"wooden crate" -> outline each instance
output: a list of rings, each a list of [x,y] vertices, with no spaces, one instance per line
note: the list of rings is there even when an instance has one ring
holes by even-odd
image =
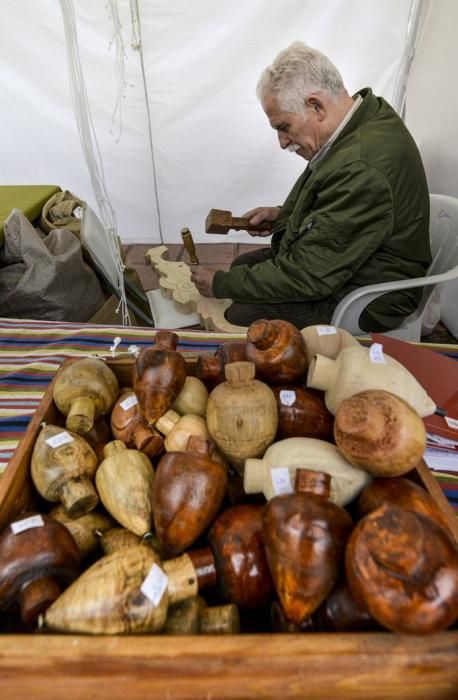
[[[420,637],[383,633],[315,633],[295,635],[263,634],[246,634],[229,637],[97,636],[41,634],[20,635],[0,634],[0,698],[65,698],[71,700],[93,697],[126,700],[150,698],[161,700],[268,698],[275,700],[294,698],[376,698],[380,699],[453,698],[458,697],[458,631],[447,631],[436,635]],[[62,421],[52,400],[52,387],[46,393],[0,483],[0,529],[33,502],[34,490],[30,476],[31,453],[42,422]],[[423,462],[409,475],[428,490],[442,509],[458,541],[457,521],[440,488]],[[115,372],[122,387],[130,384],[132,360],[112,360],[107,363]],[[187,360],[190,375],[194,373],[195,360]]]

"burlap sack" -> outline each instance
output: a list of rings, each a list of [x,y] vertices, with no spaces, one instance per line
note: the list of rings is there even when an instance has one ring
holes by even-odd
[[[40,227],[47,233],[57,228],[66,228],[79,236],[81,225],[81,218],[74,215],[75,210],[83,207],[83,201],[68,191],[63,191],[55,194],[47,201],[43,208],[40,220]]]
[[[72,232],[66,229],[55,229],[42,238],[23,214],[14,208],[5,223],[5,242],[0,254],[0,316],[6,317],[77,322],[86,322],[104,302],[105,298],[95,273],[83,260],[80,242]]]

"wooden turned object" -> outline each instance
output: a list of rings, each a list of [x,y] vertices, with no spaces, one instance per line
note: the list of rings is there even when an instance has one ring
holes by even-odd
[[[154,481],[154,471],[151,463],[147,456],[136,450],[130,450],[120,441],[114,441],[105,445],[104,452],[105,458],[98,468],[96,475],[96,486],[103,505],[116,521],[135,534],[143,536],[150,532],[152,521],[152,501]]]
[[[383,505],[358,523],[349,540],[345,558],[347,579],[353,595],[364,603],[374,618],[382,625],[396,632],[410,634],[426,634],[440,631],[452,625],[458,614],[458,552],[449,537],[436,523],[422,515],[396,506]]]
[[[315,631],[352,632],[360,632],[374,630],[380,628],[378,624],[362,601],[357,599],[353,596],[345,579],[341,577],[328,595],[312,616]]]
[[[341,402],[335,416],[334,431],[335,441],[340,451],[351,464],[364,469],[375,476],[399,476],[406,473],[416,466],[422,458],[426,445],[426,433],[423,421],[416,412],[403,400],[391,393],[379,390],[368,390],[355,395]]]
[[[296,634],[306,632],[311,632],[315,630],[315,624],[313,618],[310,617],[305,620],[299,625],[297,625],[287,618],[283,609],[278,601],[275,601],[271,604],[270,613],[272,632],[277,633],[283,633]]]
[[[325,440],[332,440],[333,434],[334,417],[327,409],[322,395],[313,390],[308,390],[297,385],[282,385],[272,387],[277,402],[278,416],[278,427],[276,440],[292,437],[310,437]]]
[[[231,507],[218,516],[210,530],[208,538],[214,557],[218,580],[218,589],[222,600],[235,603],[240,608],[256,608],[268,604],[273,597],[274,589],[266,557],[262,536],[262,524],[263,506],[250,504]]]
[[[210,456],[213,446],[212,442],[192,435],[188,441],[186,452],[170,452],[163,456],[157,465],[153,503],[154,523],[156,533],[167,557],[175,556],[190,547],[212,522],[219,510],[225,493],[227,482],[227,471],[223,465],[212,460]]]
[[[81,557],[87,556],[98,548],[100,540],[99,533],[100,534],[113,527],[113,521],[105,515],[92,511],[77,518],[71,518],[68,514],[64,507],[60,505],[52,509],[49,514],[53,518],[59,522],[69,531],[76,543],[80,552]]]
[[[228,341],[219,346],[213,356],[201,355],[197,358],[196,375],[211,388],[225,381],[225,368],[226,364],[247,360],[246,347],[247,347],[246,340],[242,341]]]
[[[302,623],[315,611],[325,598],[338,578],[346,541],[351,531],[352,522],[348,513],[328,500],[331,480],[328,474],[305,470],[297,470],[295,487],[297,492],[293,494],[277,496],[267,503],[263,520],[263,533],[268,563],[280,602],[287,618],[297,625]]]
[[[197,377],[187,375],[183,388],[174,403],[172,409],[181,415],[190,414],[197,415],[203,418],[206,414],[208,398],[208,391],[203,382]]]
[[[398,477],[396,478],[378,478],[374,480],[363,489],[358,500],[358,514],[361,518],[385,504],[398,506],[421,514],[432,519],[452,537],[447,520],[434,500],[427,491],[407,478]]]
[[[104,531],[97,531],[103,553],[107,555],[126,547],[141,545],[150,548],[162,559],[163,555],[162,548],[155,533],[149,533],[145,536],[141,537],[124,528],[118,527],[113,527]]]
[[[196,252],[193,238],[190,230],[186,227],[181,229],[181,235],[185,250],[186,250],[190,258],[191,265],[195,265],[199,264],[199,261]]]
[[[269,386],[253,378],[256,370],[252,362],[238,362],[225,365],[225,372],[227,381],[217,386],[210,394],[207,407],[207,423],[210,434],[224,456],[242,473],[245,459],[252,457],[259,457],[273,441],[277,430],[278,416],[275,397]]]
[[[86,432],[82,437],[86,440],[93,449],[97,457],[101,462],[100,458],[103,453],[103,447],[112,440],[112,434],[107,416],[103,416],[94,422],[94,424],[90,431]]]
[[[95,420],[104,414],[109,412],[117,398],[119,391],[118,381],[114,373],[102,360],[90,357],[80,359],[62,366],[56,376],[53,387],[53,395],[54,401],[60,412],[67,416],[66,425],[68,430],[83,435],[91,430]]]
[[[358,340],[347,331],[341,328],[321,324],[317,325],[308,326],[302,329],[301,333],[304,339],[306,350],[308,365],[317,354],[331,359],[335,359],[343,348],[353,345],[359,346]]]
[[[70,517],[76,518],[94,509],[98,502],[98,497],[92,482],[98,463],[98,458],[90,446],[81,436],[53,425],[47,425],[41,431],[34,446],[31,462],[31,474],[35,487],[42,497],[51,502],[61,502]],[[63,433],[67,433],[71,440],[53,448],[47,441],[54,439]]]
[[[250,217],[233,217],[230,210],[211,209],[208,214],[205,221],[205,229],[206,233],[226,234],[232,229],[236,230],[257,231],[261,230],[272,231],[272,222],[266,221],[254,226],[250,224]]]
[[[65,527],[48,515],[40,515],[45,525],[36,527],[14,534],[11,525],[5,528],[0,536],[0,610],[4,611],[10,609],[19,603],[21,618],[27,627],[34,626],[38,618],[61,594],[61,588],[66,586],[79,574],[80,556],[78,548],[73,538]],[[27,513],[12,522],[17,522],[37,514]]]
[[[127,390],[121,394],[114,406],[111,415],[111,427],[114,439],[121,440],[127,447],[132,448],[144,453],[149,457],[157,456],[162,451],[164,441],[162,436],[153,428],[148,425],[142,414],[138,402],[128,407],[129,401],[135,397],[133,390]]]
[[[240,631],[240,619],[237,606],[233,603],[219,606],[207,606],[202,597],[196,596],[170,608],[168,615],[164,633],[172,635],[184,635],[207,634],[213,635],[236,634]]]
[[[186,377],[186,364],[184,358],[176,349],[178,342],[178,336],[170,331],[156,331],[154,346],[142,349],[135,362],[133,373],[133,387],[139,403],[142,414],[149,425],[154,425],[158,419],[173,405],[184,385]]]
[[[281,320],[258,320],[251,324],[247,332],[247,359],[255,364],[257,377],[272,384],[288,384],[298,382],[305,378],[307,367],[306,347],[300,331],[291,323]]]

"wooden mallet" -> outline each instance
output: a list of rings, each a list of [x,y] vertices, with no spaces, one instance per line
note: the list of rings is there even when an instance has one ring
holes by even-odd
[[[212,209],[209,212],[205,221],[205,230],[207,233],[226,234],[232,229],[236,230],[257,231],[271,231],[272,227],[272,222],[265,221],[257,225],[251,225],[249,217],[233,217],[231,211]]]

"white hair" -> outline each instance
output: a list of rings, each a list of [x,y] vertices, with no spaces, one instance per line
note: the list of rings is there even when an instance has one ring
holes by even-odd
[[[335,98],[345,90],[341,75],[332,62],[321,52],[308,46],[302,42],[296,41],[277,55],[272,64],[264,69],[257,84],[256,93],[261,102],[268,96],[274,97],[278,102],[281,108],[287,111],[300,112],[304,110],[306,97],[313,92],[324,92]]]

